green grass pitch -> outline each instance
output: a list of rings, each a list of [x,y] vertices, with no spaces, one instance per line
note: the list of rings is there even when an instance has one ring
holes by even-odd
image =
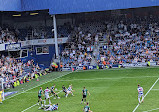
[[[67,72],[54,72],[49,74],[45,76],[40,77],[40,81],[33,80],[30,82],[19,86],[13,89],[7,91],[20,91],[17,93],[22,93],[10,98],[8,97],[0,106],[0,112],[20,112],[28,108],[29,108],[26,112],[43,112],[43,110],[38,110],[39,106],[37,104],[31,108],[30,107],[38,102],[37,92],[41,86],[43,90],[47,87],[51,87],[54,84],[56,84],[57,92],[62,90],[62,85],[68,86],[69,84],[73,84],[74,96],[69,95],[67,99],[66,97],[65,99],[63,91],[58,94],[61,98],[59,99],[55,99],[51,98],[51,103],[59,103],[59,109],[55,112],[82,112],[83,108],[86,104],[80,104],[82,96],[82,90],[84,86],[88,89],[91,95],[87,97],[87,101],[90,103],[90,107],[93,112],[132,112],[138,103],[137,84],[140,84],[144,89],[144,95],[150,89],[159,76],[159,67],[153,68],[144,68],[122,69],[96,70],[75,72],[71,73]],[[156,84],[146,97],[143,103],[137,108],[136,112],[141,112],[159,108],[159,82],[156,83]],[[60,76],[62,78],[56,78]],[[159,111],[159,109],[158,110],[155,111]],[[48,100],[47,103],[48,105]]]

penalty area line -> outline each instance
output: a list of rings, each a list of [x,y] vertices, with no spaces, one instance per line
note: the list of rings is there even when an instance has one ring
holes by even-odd
[[[37,103],[29,107],[22,111],[20,112],[24,112],[37,105],[39,104]],[[62,90],[57,93],[57,94],[61,93],[63,90]],[[50,97],[50,98],[54,96],[53,95],[51,96]]]
[[[145,98],[155,85],[158,81],[159,79],[159,78],[158,78],[148,91],[145,95],[144,98],[145,100]],[[139,103],[132,112],[135,112],[140,105]]]

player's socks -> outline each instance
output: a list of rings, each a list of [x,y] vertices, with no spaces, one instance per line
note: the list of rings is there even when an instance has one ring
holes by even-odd
[[[144,101],[144,97],[142,97],[142,104]]]
[[[39,104],[39,99],[37,104],[38,106]]]
[[[68,95],[69,94],[66,94],[66,99]]]
[[[49,104],[51,104],[50,98],[49,100]]]
[[[139,103],[140,105],[140,98],[138,98]]]
[[[75,96],[73,94],[72,92],[72,96]]]

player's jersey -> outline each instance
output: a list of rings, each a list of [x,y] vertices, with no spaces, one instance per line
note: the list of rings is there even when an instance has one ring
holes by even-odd
[[[50,91],[49,89],[45,89],[45,95],[49,95]]]
[[[84,112],[89,112],[90,108],[89,106],[85,106],[84,108]]]
[[[63,86],[62,88],[64,92],[66,91],[66,87]]]
[[[143,88],[141,87],[139,87],[137,88],[138,92],[139,95],[143,95]]]
[[[68,87],[67,91],[68,89],[68,91],[72,91],[72,87]]]
[[[52,106],[52,110],[58,110],[58,105],[53,104],[55,105]]]
[[[51,87],[51,92],[55,91],[54,90],[54,86]]]
[[[87,97],[87,92],[88,90],[87,89],[83,89],[82,91],[84,96],[85,94]]]
[[[38,95],[39,96],[43,95],[42,94],[42,90],[39,90]]]

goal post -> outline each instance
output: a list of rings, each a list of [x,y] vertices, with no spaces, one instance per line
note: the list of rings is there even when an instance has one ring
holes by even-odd
[[[4,91],[4,82],[3,78],[0,78],[0,100],[5,101],[3,100],[5,100]],[[0,101],[0,102],[1,102],[2,101]]]

